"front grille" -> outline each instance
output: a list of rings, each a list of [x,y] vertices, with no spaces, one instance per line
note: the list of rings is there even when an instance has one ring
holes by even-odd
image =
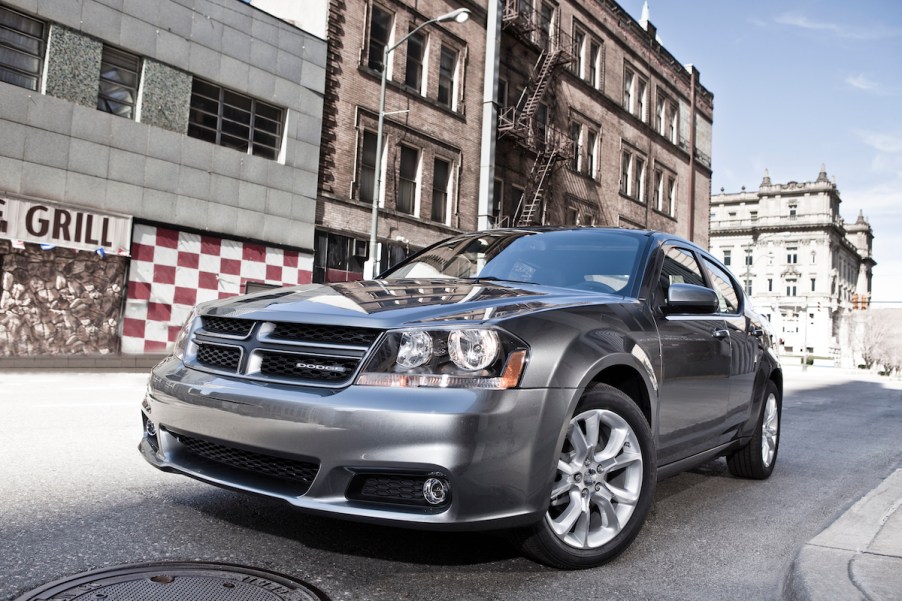
[[[210,333],[244,338],[249,335],[255,322],[251,320],[228,318],[213,316],[203,316],[202,321],[204,330]]]
[[[370,346],[380,334],[378,330],[340,326],[286,323],[278,323],[270,337],[277,340],[283,340],[295,342],[314,342],[336,344]]]
[[[232,372],[237,372],[240,365],[242,351],[240,347],[235,347],[212,344],[199,343],[197,353],[197,362],[210,367]]]
[[[306,489],[312,482],[318,471],[319,467],[317,463],[287,459],[266,454],[230,447],[209,441],[180,434],[174,434],[178,441],[192,453],[209,460],[227,465],[237,469],[293,482],[304,484]]]
[[[380,330],[348,326],[261,321],[213,316],[201,316],[203,327],[194,330],[192,334],[192,348],[196,349],[194,356],[187,356],[186,363],[191,367],[241,376],[256,380],[321,387],[340,387],[348,384],[355,375],[368,350],[381,334]]]
[[[345,380],[351,377],[356,369],[359,359],[354,357],[346,358],[325,357],[273,352],[261,352],[262,359],[261,368],[261,373],[272,377],[333,382]]]

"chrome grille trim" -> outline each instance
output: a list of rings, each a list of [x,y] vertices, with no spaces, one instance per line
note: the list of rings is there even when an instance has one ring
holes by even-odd
[[[359,372],[370,350],[384,333],[380,330],[336,325],[265,321],[236,318],[201,316],[202,326],[193,332],[190,356],[186,356],[186,364],[195,369],[263,382],[314,387],[337,388],[350,384]],[[246,335],[239,337],[226,332],[235,331]],[[363,340],[372,340],[367,346],[358,343]],[[211,330],[205,327],[211,323]]]

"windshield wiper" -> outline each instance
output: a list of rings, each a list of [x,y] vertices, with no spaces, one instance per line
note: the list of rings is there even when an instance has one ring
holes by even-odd
[[[505,278],[501,278],[494,276],[479,276],[475,277],[460,278],[466,281],[471,281],[475,283],[486,282],[518,283],[519,284],[529,284],[536,285],[536,283],[528,281],[516,280]]]

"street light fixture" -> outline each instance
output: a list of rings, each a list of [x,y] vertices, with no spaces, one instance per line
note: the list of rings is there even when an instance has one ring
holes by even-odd
[[[469,9],[460,8],[429,20],[416,27],[395,44],[386,47],[383,52],[380,95],[375,162],[376,172],[373,195],[369,249],[369,257],[365,266],[365,279],[373,279],[380,271],[379,267],[380,259],[376,249],[377,244],[378,212],[382,182],[382,149],[385,112],[385,101],[389,55],[399,46],[424,27],[430,24],[453,21],[457,23],[463,23],[467,21],[470,15]]]

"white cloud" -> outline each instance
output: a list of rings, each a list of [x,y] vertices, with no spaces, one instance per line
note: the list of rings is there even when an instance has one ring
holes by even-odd
[[[859,28],[830,22],[813,20],[802,14],[789,12],[775,16],[774,22],[781,25],[819,32],[825,32],[839,38],[859,40],[877,40],[902,35],[902,30],[877,26],[865,28]]]
[[[865,91],[875,91],[880,89],[880,84],[870,79],[865,74],[861,74],[847,77],[845,81],[849,86]]]
[[[857,130],[855,133],[866,145],[881,153],[902,154],[902,132],[891,133],[862,130]]]

